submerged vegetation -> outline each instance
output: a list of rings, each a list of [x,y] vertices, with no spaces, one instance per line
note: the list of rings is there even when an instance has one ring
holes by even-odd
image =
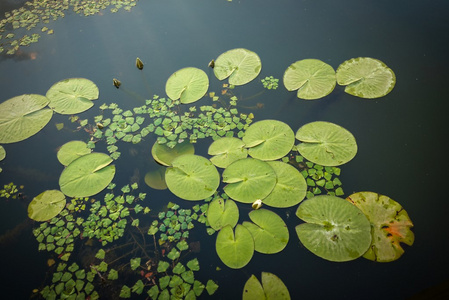
[[[215,235],[216,254],[223,264],[232,269],[244,268],[257,253],[270,254],[282,252],[294,236],[312,253],[329,261],[344,262],[362,257],[379,262],[394,261],[404,253],[400,243],[413,244],[412,222],[401,205],[388,197],[372,192],[355,193],[345,199],[340,176],[340,167],[354,158],[358,150],[356,139],[348,130],[336,124],[320,121],[304,124],[295,131],[285,122],[270,119],[253,122],[254,115],[239,112],[239,99],[227,90],[250,82],[259,76],[262,65],[257,53],[240,48],[227,51],[213,61],[213,71],[218,80],[229,80],[220,96],[209,90],[209,78],[204,71],[191,67],[178,70],[168,78],[165,88],[167,97],[154,95],[141,106],[126,110],[113,103],[99,105],[101,113],[90,120],[77,115],[93,106],[100,90],[92,81],[82,78],[65,79],[53,85],[45,95],[21,95],[0,103],[0,143],[6,144],[21,141],[39,132],[49,121],[54,113],[73,115],[69,119],[87,134],[85,141],[73,140],[62,145],[56,155],[64,168],[59,178],[59,190],[47,190],[32,199],[28,207],[28,216],[39,223],[33,231],[40,251],[50,252],[53,262],[50,268],[51,280],[38,290],[45,299],[71,299],[126,298],[144,294],[153,299],[195,299],[206,291],[211,296],[219,286],[212,280],[202,283],[194,277],[200,269],[199,241],[191,241],[191,231],[199,225],[211,236]],[[348,93],[367,98],[374,98],[389,92],[394,84],[390,73],[390,85],[385,89],[384,72],[373,71],[372,60],[360,59],[343,63],[335,73],[332,67],[318,60],[312,59],[295,62],[285,71],[284,84],[288,90],[298,90],[298,98],[317,99],[330,93],[337,83],[348,84]],[[133,144],[145,143],[146,152],[157,164],[145,174],[145,183],[152,188],[169,190],[175,198],[198,202],[190,208],[182,208],[179,204],[170,202],[156,212],[137,182],[126,183],[119,191],[115,186],[117,168],[113,163],[121,158],[120,141]],[[262,271],[261,283],[253,274],[244,285],[243,299],[262,299],[274,294],[281,299],[291,299],[288,289],[276,275]],[[282,216],[271,210],[297,206],[296,215],[303,222],[297,225],[293,237]],[[209,138],[208,156],[196,153],[193,143]],[[276,90],[277,80],[271,76],[262,81],[266,89]],[[374,82],[379,82],[381,93],[365,94],[364,89],[373,90]],[[348,78],[352,74],[364,77],[351,83],[340,78]],[[205,97],[210,104],[197,107],[193,103]],[[135,66],[143,72],[143,62],[137,57]],[[11,196],[17,191],[11,186],[4,186]],[[6,158],[6,151],[1,146],[0,159]],[[119,88],[121,82],[114,78],[114,87]],[[91,151],[104,148],[109,154]],[[369,74],[374,74],[378,80],[368,80]],[[245,217],[240,211],[250,211]]]

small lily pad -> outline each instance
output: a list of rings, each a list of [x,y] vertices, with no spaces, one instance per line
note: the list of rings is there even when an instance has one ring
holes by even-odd
[[[0,145],[0,160],[1,162],[4,158],[5,160],[6,155],[6,151],[3,146]]]
[[[153,157],[156,161],[162,165],[166,166],[170,166],[173,160],[177,157],[184,154],[194,154],[195,150],[193,144],[189,143],[191,142],[187,140],[182,143],[177,143],[172,149],[165,144],[160,144],[156,142],[154,144],[151,151]]]
[[[80,157],[87,154],[91,153],[91,149],[88,148],[86,143],[82,141],[70,141],[61,146],[61,147],[57,153],[57,157],[60,163],[65,166],[69,165],[71,162]]]
[[[242,159],[247,157],[247,151],[245,147],[245,143],[241,140],[237,138],[233,137],[225,137],[214,141],[209,147],[208,154],[214,156],[209,160],[216,166],[221,168],[225,168],[233,162],[237,160]]]
[[[243,225],[250,231],[255,243],[255,251],[266,254],[271,254],[280,252],[285,248],[289,240],[289,233],[285,222],[275,213],[266,209],[261,209],[257,210],[254,210],[249,213],[249,217],[253,223],[244,221]]]
[[[324,166],[337,166],[346,163],[356,156],[357,150],[357,144],[355,138],[349,131],[342,127],[333,123],[320,121],[316,121],[304,125],[296,132],[296,137],[301,143],[297,145],[297,149],[301,155],[311,162]]]
[[[296,62],[290,65],[285,72],[283,79],[284,85],[288,91],[298,90],[297,95],[298,98],[308,100],[312,100],[321,98],[332,92],[336,84],[336,77],[334,69],[329,65],[317,59],[305,59]]]
[[[304,176],[294,167],[289,164],[279,161],[266,162],[274,169],[277,177],[277,181],[275,186],[271,193],[267,197],[263,199],[263,203],[268,206],[282,208],[294,206],[302,201],[306,197],[308,187]]]
[[[107,155],[102,153],[92,153],[85,155],[78,158],[69,164],[62,173],[59,179],[60,190],[66,195],[72,197],[88,197],[98,193],[108,186],[114,177],[115,173],[115,165],[109,165],[112,163],[113,159]]]
[[[160,190],[164,190],[168,188],[167,187],[165,180],[165,176],[166,168],[161,166],[159,166],[155,167],[146,173],[144,179],[145,183],[150,187],[154,189]]]
[[[93,106],[93,102],[90,100],[96,100],[99,96],[99,91],[97,86],[90,80],[83,78],[72,78],[63,80],[56,83],[47,91],[46,96],[50,101],[49,106],[56,112],[62,114],[77,114],[87,110]]]
[[[192,67],[188,67],[179,70],[172,74],[167,81],[165,89],[168,96],[173,100],[180,99],[180,102],[186,104],[194,102],[202,98],[206,93],[208,89],[209,85],[209,81],[208,77],[206,73],[200,69]]]
[[[35,94],[27,94],[11,98],[0,104],[0,143],[12,143],[24,140],[39,132],[41,129],[45,127],[52,117],[53,113],[52,109],[45,108],[49,102],[49,99],[44,96]]]
[[[371,243],[371,226],[369,221],[360,209],[343,199],[338,197],[323,195],[311,198],[300,204],[296,212],[297,217],[307,222],[296,226],[296,232],[302,244],[310,251],[316,255],[330,261],[341,262],[355,259],[363,255],[368,249]]]
[[[262,272],[261,279],[262,285],[255,275],[251,275],[251,276],[244,285],[242,300],[255,300],[266,299],[291,300],[289,292],[287,288],[280,278],[275,275],[271,273],[266,272]]]
[[[276,174],[272,167],[270,165],[263,161],[252,158],[246,158],[235,161],[224,170],[222,175],[223,179],[223,182],[228,183],[224,188],[225,193],[233,199],[240,202],[247,203],[251,203],[258,199],[262,199],[269,195],[274,188],[277,179]]]
[[[346,200],[358,207],[367,217],[371,223],[372,231],[372,243],[368,250],[363,256],[368,259],[380,262],[388,262],[393,261],[401,257],[404,251],[400,243],[404,243],[410,246],[414,244],[414,234],[411,230],[413,224],[405,210],[401,205],[387,196],[372,192],[364,192],[353,193]]]
[[[243,85],[251,81],[257,77],[261,70],[262,65],[259,56],[255,52],[242,48],[236,48],[223,53],[215,60],[214,67],[214,74],[219,80],[223,80],[229,77],[229,84],[234,85]]]
[[[46,190],[37,196],[33,198],[33,199],[28,206],[28,216],[32,219],[38,221],[43,222],[51,219],[60,213],[64,208],[66,204],[66,200],[65,196],[61,191],[57,190]]]
[[[295,142],[295,136],[293,130],[286,123],[276,120],[264,120],[253,123],[246,131],[245,135],[242,139],[248,149],[248,154],[254,158],[262,160],[275,160],[284,156],[290,152]]]
[[[217,198],[212,201],[209,204],[207,212],[207,219],[211,227],[215,230],[220,230],[223,226],[230,225],[232,228],[236,226],[239,218],[239,211],[237,205],[231,199],[225,200],[221,198]]]
[[[254,241],[249,230],[239,223],[235,228],[235,235],[233,228],[229,225],[222,228],[217,235],[216,244],[216,250],[219,257],[225,265],[233,269],[237,269],[242,268],[249,263],[254,253]]]
[[[344,91],[347,93],[358,97],[372,99],[384,96],[391,92],[395,85],[396,79],[394,72],[389,67],[379,60],[367,57],[360,57],[356,58],[353,58],[342,63],[338,68],[336,72],[337,84],[346,86]]]
[[[214,194],[218,187],[220,182],[220,176],[215,166],[207,159],[201,156],[190,154],[185,154],[178,157],[172,161],[172,166],[167,168],[165,178],[167,186],[172,193],[181,198],[187,200],[202,200]]]

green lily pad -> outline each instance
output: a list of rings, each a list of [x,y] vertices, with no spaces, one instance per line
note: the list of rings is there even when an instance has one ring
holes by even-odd
[[[214,155],[210,159],[212,163],[216,166],[221,168],[225,168],[233,162],[237,160],[242,159],[247,157],[247,151],[245,147],[245,143],[241,140],[237,138],[233,137],[224,137],[214,141],[209,147],[208,152],[209,155]]]
[[[289,66],[285,72],[283,79],[284,85],[288,91],[298,90],[297,95],[298,98],[308,100],[312,100],[321,98],[332,92],[336,84],[336,77],[334,69],[329,65],[317,59],[305,59],[303,60],[297,61]]]
[[[71,114],[77,114],[87,110],[93,106],[93,102],[90,100],[96,100],[99,96],[99,91],[97,86],[90,80],[83,78],[71,78],[69,79],[62,80],[56,83],[47,91],[46,96],[50,101],[49,105],[55,112],[68,115]]]
[[[243,224],[250,232],[254,240],[255,247],[255,251],[266,254],[271,254],[280,252],[285,248],[289,240],[289,234],[288,229],[284,221],[274,212],[264,209],[260,209],[258,210],[254,210],[249,213],[249,217],[253,223],[245,221]]]
[[[24,140],[39,132],[41,129],[45,127],[52,117],[53,113],[52,109],[44,108],[49,103],[49,99],[44,96],[35,94],[27,94],[25,95],[13,97],[0,104],[0,143],[12,143]]]
[[[400,243],[404,243],[410,246],[414,244],[414,234],[411,230],[413,224],[408,215],[401,205],[387,196],[372,192],[358,192],[349,196],[347,200],[359,208],[367,217],[371,223],[372,231],[372,243],[368,250],[363,256],[368,259],[380,262],[388,262],[393,261],[401,257],[404,251]]]
[[[172,74],[167,80],[165,89],[168,96],[173,100],[180,99],[180,102],[186,104],[194,102],[202,98],[206,93],[208,89],[209,85],[209,81],[208,77],[206,73],[200,69],[192,67],[188,67],[179,70]]]
[[[165,180],[165,176],[166,168],[161,166],[159,166],[154,169],[149,171],[145,174],[144,180],[146,184],[150,187],[154,189],[160,190],[164,190],[168,188],[167,187]]]
[[[275,172],[271,166],[265,162],[252,158],[246,158],[244,159],[238,160],[229,165],[223,172],[222,176],[223,178],[223,182],[228,183],[224,188],[225,193],[233,199],[240,202],[247,203],[251,203],[258,199],[262,199],[269,195],[276,184],[277,177]]]
[[[217,231],[229,224],[232,228],[236,226],[239,218],[239,211],[237,205],[231,199],[225,200],[221,198],[217,198],[210,202],[207,211],[207,219],[210,225],[213,229]]]
[[[358,97],[372,99],[381,97],[387,95],[395,87],[396,79],[394,72],[381,61],[379,60],[367,57],[359,57],[357,58],[353,58],[342,63],[338,68],[336,72],[337,84],[346,86],[344,92]]]
[[[1,162],[4,158],[5,160],[6,155],[6,151],[3,146],[0,145],[0,160]]]
[[[259,56],[255,52],[242,48],[236,48],[223,53],[215,60],[214,67],[214,74],[219,80],[223,80],[229,77],[229,84],[234,85],[243,85],[251,81],[257,77],[261,70],[262,65]]]
[[[29,203],[28,208],[28,216],[32,219],[41,222],[46,221],[51,219],[60,213],[64,208],[66,204],[66,200],[65,196],[61,191],[57,190],[46,190],[37,196]]]
[[[88,148],[86,143],[82,141],[70,141],[61,146],[61,147],[57,153],[57,157],[59,161],[62,165],[67,166],[73,161],[78,158],[84,155],[91,153],[91,149]]]
[[[165,178],[168,189],[174,194],[180,198],[187,200],[202,200],[213,195],[220,183],[220,176],[215,166],[207,159],[201,156],[190,154],[185,154],[178,157],[172,161],[172,166],[167,168]]]
[[[156,161],[162,165],[166,166],[170,166],[173,160],[177,157],[184,154],[194,154],[195,150],[193,144],[189,143],[191,142],[187,140],[182,143],[178,143],[172,149],[165,144],[160,144],[156,142],[154,144],[151,151],[153,157]]]
[[[248,148],[248,154],[254,158],[262,160],[275,160],[284,156],[290,152],[295,142],[295,135],[292,129],[286,123],[275,120],[264,120],[253,123],[246,131],[245,135],[242,139]]]
[[[271,273],[266,272],[262,272],[261,278],[262,284],[259,281],[255,275],[251,275],[251,276],[244,285],[242,300],[258,300],[262,299],[273,300],[287,300],[291,299],[288,289],[279,277]]]
[[[218,232],[216,242],[216,250],[219,257],[225,265],[233,269],[237,269],[242,268],[249,263],[254,253],[254,241],[249,230],[242,225],[238,224],[235,228],[235,235],[232,227],[229,225],[225,226]]]
[[[277,182],[273,190],[267,197],[263,199],[263,204],[273,207],[284,208],[293,206],[301,202],[306,196],[308,187],[304,176],[294,167],[289,164],[278,161],[270,161],[272,162],[267,162],[275,171],[277,178]]]
[[[322,195],[311,198],[300,204],[296,212],[296,216],[306,222],[296,226],[296,231],[300,240],[305,247],[314,254],[327,260],[339,262],[353,260],[363,255],[368,249],[371,243],[371,226],[369,221],[360,209],[343,199],[333,196]]]
[[[115,173],[115,165],[110,165],[113,159],[107,155],[102,153],[91,153],[80,157],[75,160],[66,167],[59,178],[59,183],[61,191],[66,195],[72,197],[88,197],[98,193],[108,186],[114,177]]]
[[[301,155],[311,162],[325,166],[337,166],[346,163],[356,156],[357,150],[357,144],[355,138],[349,131],[342,127],[333,123],[320,121],[316,121],[304,125],[296,132],[296,138],[301,142],[297,147],[297,149]]]

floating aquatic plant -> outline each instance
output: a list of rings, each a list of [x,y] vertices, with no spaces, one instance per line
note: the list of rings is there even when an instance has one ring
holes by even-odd
[[[272,76],[268,76],[262,79],[261,78],[262,85],[263,83],[263,87],[269,90],[274,89],[272,90],[276,90],[278,87],[278,85],[279,79],[277,79]]]
[[[269,299],[291,300],[289,292],[287,288],[280,278],[274,274],[267,272],[262,272],[261,277],[261,283],[255,275],[251,275],[251,276],[247,281],[244,286],[242,298],[244,300]]]
[[[223,80],[229,77],[229,84],[234,85],[243,85],[251,81],[257,77],[261,70],[262,65],[259,56],[255,52],[242,48],[236,48],[223,53],[215,60],[213,69],[215,75],[219,80]]]

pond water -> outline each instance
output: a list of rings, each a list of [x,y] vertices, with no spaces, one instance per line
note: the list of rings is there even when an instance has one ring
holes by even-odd
[[[125,110],[140,106],[154,94],[165,97],[165,82],[174,71],[191,66],[204,70],[210,78],[209,91],[219,94],[223,84],[206,65],[229,49],[245,48],[257,53],[262,61],[262,71],[257,79],[232,91],[240,100],[264,91],[260,79],[270,75],[280,79],[278,90],[266,90],[260,95],[241,103],[240,112],[254,114],[254,120],[274,119],[284,121],[295,131],[304,124],[315,121],[333,122],[349,130],[357,139],[358,153],[354,159],[340,168],[345,196],[357,191],[371,191],[390,196],[404,207],[414,224],[415,243],[411,247],[404,245],[405,253],[395,262],[377,263],[363,258],[341,263],[331,262],[314,255],[303,246],[296,235],[294,227],[301,222],[295,215],[296,207],[274,210],[285,220],[290,232],[290,242],[281,253],[269,255],[255,253],[248,266],[233,271],[221,262],[215,251],[215,235],[207,235],[203,224],[196,224],[188,241],[200,241],[201,251],[188,254],[186,261],[197,257],[201,268],[194,277],[204,283],[210,278],[220,286],[210,298],[204,291],[201,299],[240,299],[246,281],[253,274],[260,278],[260,272],[271,272],[283,280],[293,299],[430,299],[430,294],[443,296],[449,285],[446,227],[449,206],[444,186],[447,163],[447,140],[443,134],[448,130],[446,113],[448,53],[449,5],[448,1],[392,1],[232,0],[147,0],[138,2],[129,12],[122,9],[112,14],[108,8],[95,15],[86,17],[72,12],[46,25],[54,30],[53,35],[43,34],[39,41],[12,55],[0,54],[0,102],[22,94],[44,94],[54,83],[65,78],[80,77],[91,79],[100,89],[100,96],[91,109],[81,114],[79,118],[93,120],[100,112],[100,104],[116,103]],[[56,114],[43,130],[25,141],[3,145],[8,156],[1,163],[0,186],[13,182],[24,186],[22,199],[0,199],[0,283],[2,294],[9,299],[25,299],[38,296],[31,291],[51,285],[52,269],[47,266],[47,259],[58,257],[52,252],[38,251],[38,243],[31,231],[40,225],[27,219],[27,205],[35,196],[48,189],[59,189],[58,179],[63,169],[56,156],[57,148],[71,140],[89,140],[89,134],[82,130],[74,132],[77,126],[71,123],[67,116]],[[307,58],[320,59],[336,69],[342,62],[355,57],[373,57],[386,63],[396,73],[396,87],[387,96],[374,100],[361,99],[345,93],[343,87],[337,85],[330,95],[315,101],[301,100],[283,87],[282,78],[287,67],[295,61]],[[147,186],[143,178],[152,159],[150,151],[155,139],[151,135],[138,144],[118,144],[122,155],[115,163],[117,172],[113,181],[119,188],[137,179],[140,191],[147,194],[143,205],[152,209],[151,213],[139,218],[154,218],[171,201],[189,209],[195,204],[178,198],[168,191],[158,191]],[[196,153],[206,156],[211,139],[205,139],[196,144]],[[21,1],[5,1],[0,7],[2,14],[22,5]],[[118,289],[125,283],[132,287],[134,279],[116,286],[103,283],[95,290]],[[247,219],[248,206],[240,205],[240,223]],[[141,72],[134,65],[137,56],[146,64]],[[84,253],[74,254],[69,263],[82,261]],[[211,99],[206,96],[194,105],[211,105]],[[113,77],[123,82],[119,90],[112,85]],[[89,247],[84,239],[76,244],[85,251]],[[97,251],[101,246],[97,241],[90,252]],[[64,130],[56,130],[57,123],[64,123]],[[106,152],[104,144],[96,150]],[[102,199],[104,192],[93,198]]]

